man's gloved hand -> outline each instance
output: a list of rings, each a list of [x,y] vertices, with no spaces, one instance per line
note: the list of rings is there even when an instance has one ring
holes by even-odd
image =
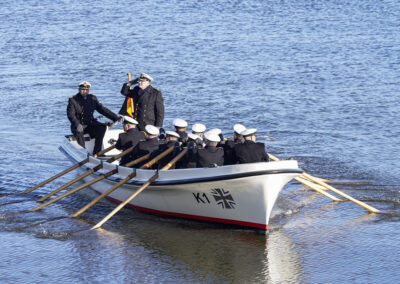
[[[76,128],[76,131],[79,132],[83,132],[84,130],[83,125],[82,124],[78,124]]]

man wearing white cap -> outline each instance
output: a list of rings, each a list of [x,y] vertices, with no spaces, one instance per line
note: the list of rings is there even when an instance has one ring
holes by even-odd
[[[196,154],[197,162],[197,167],[213,167],[222,166],[224,163],[224,152],[222,148],[217,147],[217,145],[221,140],[218,134],[209,131],[203,134],[206,142],[206,146],[202,149],[198,149]]]
[[[146,125],[153,125],[159,128],[162,127],[164,118],[164,101],[161,92],[150,85],[153,78],[149,75],[145,73],[141,73],[139,77],[129,82],[124,84],[121,90],[121,94],[125,96],[125,100],[118,114],[131,116],[138,121],[138,127],[142,132]],[[139,84],[132,89],[131,86],[137,83]]]
[[[230,165],[235,164],[238,162],[237,161],[234,149],[235,145],[239,143],[243,143],[244,142],[244,138],[243,137],[240,133],[247,129],[241,124],[235,124],[233,127],[233,132],[234,130],[233,136],[233,140],[227,139],[223,145],[224,152],[225,158],[224,165]]]
[[[247,163],[264,162],[268,162],[269,160],[267,153],[265,151],[265,147],[264,143],[256,142],[256,128],[249,128],[251,129],[246,129],[240,133],[244,138],[244,142],[236,144],[234,148],[235,153],[238,163]]]
[[[177,132],[178,133],[180,137],[180,141],[181,141],[184,143],[186,143],[188,137],[186,131],[187,125],[188,125],[186,121],[182,119],[178,118],[173,121],[173,125],[176,133]]]
[[[71,123],[71,130],[79,145],[85,147],[84,133],[88,133],[93,138],[95,138],[95,143],[93,151],[93,155],[101,150],[103,139],[107,128],[105,124],[96,120],[93,115],[94,111],[96,111],[115,122],[119,119],[119,116],[105,107],[100,103],[95,95],[89,93],[91,85],[88,81],[83,81],[78,86],[79,93],[69,98],[67,109],[67,116]]]
[[[158,168],[161,168],[171,161],[174,157],[180,153],[180,147],[178,139],[180,138],[179,134],[174,131],[166,131],[166,143],[162,144],[161,143],[158,151],[157,154],[160,154],[165,151],[170,147],[174,147],[174,151],[170,153],[165,157],[158,162]],[[176,165],[177,164],[173,164],[170,169],[175,169]]]
[[[136,125],[137,127],[138,122],[134,119],[128,116],[124,116],[123,119],[123,126],[124,132],[120,134],[118,139],[116,143],[116,148],[123,151],[133,146],[134,147],[141,141],[145,141],[145,135],[137,129]],[[120,163],[122,165],[132,160],[132,152],[129,153],[121,158]]]
[[[150,159],[154,157],[154,154],[158,152],[159,146],[159,139],[158,141],[159,130],[158,128],[152,125],[146,125],[145,128],[146,140],[142,141],[139,142],[136,146],[132,152],[132,160],[138,159],[139,158],[150,153],[151,155]],[[141,165],[145,164],[145,161],[135,166],[139,168]]]
[[[205,125],[200,123],[195,123],[197,124],[193,124],[192,129],[192,133],[200,137],[201,138],[203,138],[203,133],[205,132],[206,128],[206,126]]]

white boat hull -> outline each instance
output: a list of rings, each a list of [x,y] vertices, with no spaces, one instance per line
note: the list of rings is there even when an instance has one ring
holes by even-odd
[[[127,206],[148,212],[171,216],[231,224],[267,230],[268,222],[274,204],[282,188],[292,179],[299,175],[301,171],[298,167],[297,160],[274,162],[245,164],[208,168],[184,169],[159,171],[159,178],[130,202]],[[109,195],[108,198],[118,203],[124,201],[151,177],[155,174],[156,170],[144,170],[118,167],[118,173],[108,178],[93,184],[91,188],[99,194],[103,193],[129,174],[136,170],[136,177],[132,179]],[[74,164],[87,157],[87,151],[72,140],[66,138],[60,149]],[[103,169],[85,178],[86,182],[117,167],[116,164],[103,163]],[[90,158],[90,162],[79,168],[82,173],[102,162],[98,159]]]

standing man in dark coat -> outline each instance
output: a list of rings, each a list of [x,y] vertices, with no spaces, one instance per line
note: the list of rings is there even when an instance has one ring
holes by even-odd
[[[255,127],[250,129],[247,129],[240,133],[244,138],[244,142],[236,144],[234,148],[236,157],[239,164],[246,163],[265,162],[269,162],[269,157],[265,151],[265,147],[264,143],[256,142],[256,131]]]
[[[128,116],[124,116],[123,126],[124,132],[120,134],[118,139],[116,143],[116,148],[123,151],[133,146],[134,147],[140,142],[138,141],[143,141],[145,140],[145,136],[142,132],[138,130],[136,126],[137,126],[138,122],[132,118]],[[130,153],[122,157],[120,161],[120,165],[123,165],[132,160],[132,152],[130,152]]]
[[[149,83],[154,79],[145,73],[141,73],[139,78],[137,78],[128,83],[125,83],[122,88],[121,92],[126,98],[118,114],[131,116],[139,122],[138,126],[139,130],[143,131],[146,125],[152,125],[161,128],[163,124],[164,114],[164,103],[162,95],[160,91],[152,87]],[[131,89],[131,85],[136,83],[137,81],[139,85]]]
[[[223,149],[216,146],[221,140],[218,134],[214,132],[207,132],[203,135],[206,141],[206,146],[202,149],[198,149],[196,154],[197,162],[197,168],[204,167],[213,167],[222,166],[224,162],[224,153]]]
[[[67,109],[67,116],[71,123],[71,130],[79,145],[85,148],[84,134],[87,133],[93,138],[95,138],[95,143],[93,151],[93,155],[100,151],[101,151],[102,143],[107,127],[106,125],[96,120],[93,116],[95,110],[115,122],[119,119],[119,116],[111,111],[100,103],[95,95],[89,93],[91,85],[89,82],[85,81],[79,84],[79,93],[69,98]]]

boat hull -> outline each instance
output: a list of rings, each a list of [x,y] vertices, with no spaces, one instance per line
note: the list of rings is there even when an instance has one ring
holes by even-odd
[[[247,164],[208,168],[186,169],[163,171],[158,172],[159,178],[126,205],[129,207],[148,212],[169,216],[237,225],[265,230],[268,230],[268,222],[274,204],[282,188],[292,179],[302,173],[295,160],[274,162]],[[157,172],[153,170],[137,170],[123,167],[119,167],[115,164],[103,163],[103,169],[85,178],[86,182],[118,167],[118,173],[108,178],[91,185],[91,189],[100,194],[103,193],[129,174],[136,170],[136,177],[132,179],[110,194],[108,198],[115,202],[119,203],[125,200]],[[71,139],[66,139],[60,149],[74,164],[87,157],[87,152]],[[90,157],[90,162],[78,169],[82,173],[102,162]]]

